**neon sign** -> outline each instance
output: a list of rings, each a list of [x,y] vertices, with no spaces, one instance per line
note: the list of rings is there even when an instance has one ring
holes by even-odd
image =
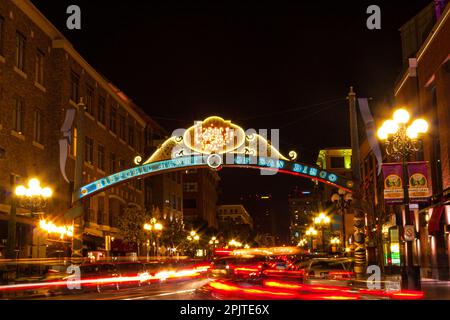
[[[198,156],[191,156],[183,157],[146,164],[117,173],[100,179],[82,187],[76,194],[76,199],[78,200],[109,188],[134,178],[148,176],[162,171],[186,169],[194,167],[208,167],[208,155],[200,155]],[[349,191],[353,182],[345,178],[319,168],[300,163],[287,161],[266,157],[255,157],[236,155],[226,161],[223,165],[225,167],[233,167],[250,168],[272,170],[277,170],[283,173],[297,175],[322,181],[322,182],[331,184]]]

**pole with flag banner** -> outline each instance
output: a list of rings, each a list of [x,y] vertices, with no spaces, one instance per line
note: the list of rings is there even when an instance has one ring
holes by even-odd
[[[381,174],[382,162],[382,155],[380,147],[377,139],[375,123],[369,107],[368,100],[367,98],[358,98],[358,102],[361,115],[365,125],[367,137],[370,146],[372,150],[377,161],[378,166],[377,175]]]

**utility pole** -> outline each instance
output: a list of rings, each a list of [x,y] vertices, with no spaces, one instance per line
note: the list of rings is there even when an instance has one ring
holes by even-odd
[[[360,279],[365,278],[366,270],[366,259],[365,236],[365,215],[362,206],[362,198],[360,190],[360,183],[361,179],[360,172],[360,160],[359,143],[357,119],[356,100],[356,94],[353,90],[353,87],[350,87],[350,91],[347,98],[349,102],[350,124],[351,141],[352,151],[352,177],[353,183],[352,206],[354,213],[354,226],[355,230],[354,235],[354,243],[355,247],[354,252],[355,261],[354,270],[357,278]]]
[[[85,106],[83,102],[83,98],[80,98],[80,101],[77,106],[76,129],[77,131],[75,168],[74,181],[74,188],[72,196],[72,203],[77,210],[82,213],[73,218],[73,224],[74,226],[72,242],[72,259],[79,260],[83,257],[82,253],[83,245],[84,213],[83,200],[75,201],[75,194],[83,185],[83,170],[85,155],[84,145],[85,141],[84,124],[84,118]]]

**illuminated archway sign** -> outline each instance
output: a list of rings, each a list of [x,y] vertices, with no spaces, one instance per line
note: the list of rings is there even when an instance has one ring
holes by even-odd
[[[274,170],[278,172],[317,180],[346,190],[350,192],[353,185],[351,180],[311,165],[292,161],[296,158],[296,153],[292,151],[289,153],[291,160],[285,157],[263,137],[255,132],[246,134],[243,129],[219,117],[210,117],[177,135],[166,140],[159,149],[142,164],[130,169],[119,172],[95,181],[80,188],[75,195],[75,201],[85,198],[131,180],[177,170],[184,170],[194,168],[208,168],[219,169],[223,167],[250,168],[264,170]],[[140,164],[140,157],[136,157],[136,162]]]

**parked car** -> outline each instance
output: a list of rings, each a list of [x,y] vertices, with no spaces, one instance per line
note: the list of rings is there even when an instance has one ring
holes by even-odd
[[[316,283],[315,280],[327,280],[346,281],[350,280],[354,278],[354,273],[352,267],[353,263],[351,259],[343,258],[314,258],[299,265],[299,269],[304,270],[305,278],[310,281]]]

